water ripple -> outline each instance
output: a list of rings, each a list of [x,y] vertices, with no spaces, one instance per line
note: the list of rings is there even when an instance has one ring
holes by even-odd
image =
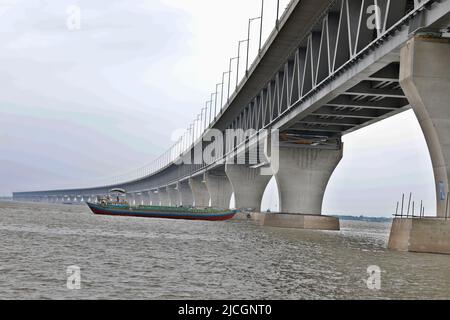
[[[390,252],[386,248],[390,225],[381,223],[343,222],[342,232],[318,232],[260,227],[248,221],[232,221],[221,223],[178,221],[93,216],[85,206],[66,206],[35,204],[0,203],[0,299],[271,299],[450,299],[450,256]],[[370,291],[366,286],[367,268],[372,264],[382,268],[382,290]],[[81,268],[82,290],[71,291],[66,288],[66,267],[76,265]]]

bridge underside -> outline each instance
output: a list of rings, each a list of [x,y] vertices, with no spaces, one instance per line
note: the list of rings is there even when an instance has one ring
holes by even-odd
[[[113,187],[123,188],[133,194],[152,192],[159,195],[159,203],[165,205],[193,204],[203,206],[228,206],[231,195],[234,191],[237,208],[259,210],[266,184],[274,176],[280,190],[281,211],[290,215],[286,221],[292,221],[292,215],[320,216],[322,212],[322,199],[329,179],[343,155],[342,136],[411,108],[411,96],[400,83],[401,57],[400,51],[411,37],[423,32],[432,33],[432,37],[441,37],[440,29],[449,27],[450,0],[435,1],[425,0],[418,3],[413,0],[341,0],[333,1],[306,0],[293,1],[279,26],[224,109],[210,127],[223,132],[228,129],[261,131],[280,130],[279,166],[274,165],[273,149],[255,164],[224,165],[221,157],[214,164],[184,165],[170,164],[149,176],[134,181],[107,187],[83,190],[48,191],[16,194],[16,199],[41,199],[46,196],[101,195]],[[227,155],[242,146],[245,154],[248,137],[242,136],[234,143],[224,143]],[[200,144],[202,150],[207,144],[194,142],[187,154],[192,155]],[[370,7],[379,4],[380,15],[370,15]],[[263,166],[270,174],[257,174]],[[373,18],[374,27],[367,23]],[[277,223],[282,227],[289,224]]]

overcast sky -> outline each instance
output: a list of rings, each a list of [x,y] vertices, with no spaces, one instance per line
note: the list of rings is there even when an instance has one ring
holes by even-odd
[[[246,38],[248,18],[258,16],[260,0],[143,0],[29,1],[0,0],[0,195],[9,195],[13,191],[50,188],[71,185],[89,185],[145,165],[165,151],[171,143],[172,133],[187,126],[198,113],[228,67],[229,58],[237,54],[237,41]],[[344,158],[333,175],[325,196],[324,213],[391,216],[402,193],[413,192],[417,200],[424,200],[428,212],[434,212],[434,185],[430,161],[423,136],[413,113],[408,111],[345,137]],[[264,38],[268,35],[275,20],[276,0],[266,0]],[[68,10],[72,4],[81,9],[81,29],[71,31],[67,26]],[[276,209],[277,203],[276,187],[272,182],[264,199],[264,206]],[[252,30],[252,50],[257,44],[255,25]],[[282,9],[289,2],[281,1]]]

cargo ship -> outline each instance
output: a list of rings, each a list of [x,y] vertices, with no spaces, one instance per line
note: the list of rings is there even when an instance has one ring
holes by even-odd
[[[165,206],[146,206],[144,205],[132,206],[125,200],[126,192],[124,189],[113,189],[109,191],[109,195],[103,198],[97,198],[97,203],[86,202],[86,203],[93,213],[97,215],[119,216],[148,218],[167,219],[190,220],[217,221],[223,221],[231,219],[236,215],[237,211],[235,210],[227,210],[208,208],[181,207]]]
[[[215,221],[223,221],[231,219],[236,215],[237,211],[233,210],[223,210],[206,208],[206,209],[182,207],[150,206],[131,206],[126,203],[106,203],[104,202],[99,204],[87,202],[87,204],[93,213],[97,215],[120,216],[165,219],[192,220]]]

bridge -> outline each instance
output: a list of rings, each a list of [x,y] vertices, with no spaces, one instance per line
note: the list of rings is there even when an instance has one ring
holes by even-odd
[[[113,188],[125,188],[129,202],[138,204],[228,207],[234,192],[236,208],[253,210],[255,218],[265,225],[314,229],[339,229],[339,219],[322,215],[322,201],[328,181],[344,154],[342,136],[409,109],[413,109],[422,127],[429,149],[435,174],[437,202],[436,223],[444,225],[449,212],[450,143],[450,43],[449,38],[450,16],[450,0],[292,0],[267,40],[260,48],[256,59],[246,69],[242,80],[233,85],[231,65],[235,59],[239,67],[240,52],[230,60],[230,70],[222,74],[222,81],[197,119],[174,146],[148,167],[140,170],[138,176],[106,185],[86,188],[13,193],[13,199],[20,201],[72,202],[93,201]],[[265,189],[272,176],[277,180],[281,214],[258,214]],[[390,246],[397,249],[408,250],[412,219],[395,220]],[[210,154],[209,161],[205,161],[203,154]],[[450,253],[450,238],[446,246]],[[238,43],[249,42],[249,38]]]

